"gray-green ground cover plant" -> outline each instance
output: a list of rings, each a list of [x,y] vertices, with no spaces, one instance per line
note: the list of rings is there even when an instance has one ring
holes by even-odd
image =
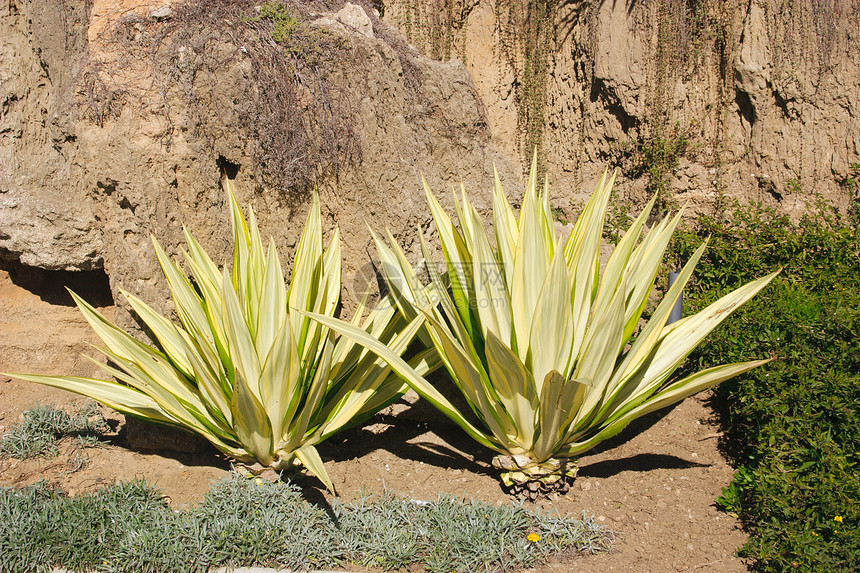
[[[74,410],[71,414],[52,405],[37,405],[24,411],[20,422],[13,424],[0,438],[0,454],[19,459],[24,459],[45,455],[56,455],[58,451],[58,440],[67,437],[75,437],[81,446],[92,446],[100,443],[100,438],[109,428],[107,422],[99,410],[98,405],[93,402]]]
[[[585,516],[579,520],[528,509],[520,504],[497,505],[476,501],[467,502],[454,497],[442,495],[433,500],[417,500],[389,495],[379,499],[361,498],[349,504],[337,504],[335,510],[352,560],[363,565],[394,569],[415,563],[422,564],[430,573],[502,571],[530,566],[565,551],[594,553],[610,549],[612,533]]]
[[[519,505],[495,505],[444,497],[424,502],[393,496],[376,499],[364,497],[346,505],[336,500],[328,509],[307,502],[297,487],[288,483],[250,480],[234,474],[215,483],[195,508],[173,511],[155,488],[143,481],[117,484],[69,498],[44,483],[20,489],[0,487],[0,573],[49,572],[52,567],[111,572],[158,573],[206,571],[210,567],[266,566],[302,570],[341,566],[351,563],[371,565],[388,570],[404,569],[418,563],[431,573],[506,571],[535,564],[561,552],[597,552],[609,548],[613,534],[589,518],[575,519],[536,512]]]

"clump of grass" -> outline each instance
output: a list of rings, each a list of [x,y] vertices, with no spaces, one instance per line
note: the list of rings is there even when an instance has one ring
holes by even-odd
[[[80,447],[93,447],[99,443],[101,435],[109,429],[108,425],[96,403],[89,403],[70,414],[52,405],[38,405],[23,412],[23,421],[12,426],[0,439],[0,454],[19,459],[26,459],[39,456],[57,455],[59,450],[57,444],[58,440],[65,437],[75,437]]]
[[[284,42],[290,39],[300,27],[300,21],[292,12],[288,6],[277,2],[267,2],[259,5],[259,16],[250,19],[250,21],[257,22],[261,20],[267,19],[271,21],[273,26],[271,33],[272,39],[278,43]]]
[[[355,562],[391,570],[422,564],[427,572],[456,571],[504,571],[534,564],[562,551],[595,552],[608,548],[612,534],[589,519],[577,520],[528,510],[520,505],[497,506],[441,496],[436,501],[422,502],[389,496],[376,500],[366,497],[349,504],[334,503],[332,508],[322,508],[305,500],[297,487],[289,483],[248,480],[235,473],[214,484],[198,507],[174,512],[157,489],[143,481],[117,484],[70,498],[43,483],[21,489],[0,487],[0,572],[50,571],[52,567],[134,573],[206,571],[214,567],[266,566],[299,570],[333,567]]]

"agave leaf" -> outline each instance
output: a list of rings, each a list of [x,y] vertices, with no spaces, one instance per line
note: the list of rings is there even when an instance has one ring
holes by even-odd
[[[461,200],[458,201],[456,194],[453,195],[453,203],[461,231],[461,235],[463,240],[463,251],[470,254],[474,252],[474,245],[473,240],[476,229],[475,225],[482,226],[479,218],[477,222],[471,217],[467,215],[468,211],[474,210],[467,198],[464,185],[461,184]]]
[[[176,327],[172,322],[156,312],[141,300],[121,289],[120,290],[132,308],[140,317],[146,325],[154,334],[162,350],[176,368],[185,376],[190,378],[193,369],[187,357],[191,344],[189,337],[184,331]]]
[[[154,400],[145,394],[127,386],[108,381],[85,377],[18,374],[2,374],[12,376],[19,379],[38,383],[74,392],[86,396],[121,412],[145,419],[176,427],[182,427],[174,419],[164,412]]]
[[[540,206],[535,193],[534,182],[530,179],[520,215],[520,233],[515,255],[511,293],[512,322],[514,327],[515,347],[521,359],[524,363],[527,359],[532,320],[539,294],[549,268],[553,246],[545,242],[541,225],[539,210]]]
[[[139,371],[138,380],[142,382],[151,379],[153,388],[161,393],[173,403],[178,399],[188,403],[200,404],[193,387],[170,366],[169,361],[162,353],[140,342],[108,321],[90,305],[74,293],[71,293],[78,307],[88,322],[108,347],[102,351],[124,367],[130,367]]]
[[[770,359],[765,359],[739,363],[723,365],[697,372],[670,384],[636,409],[632,410],[628,413],[638,417],[651,413],[710,387],[717,383],[739,375],[770,362]],[[623,416],[617,416],[620,420]]]
[[[333,234],[325,251],[323,263],[324,267],[323,275],[326,282],[325,298],[320,300],[315,311],[333,315],[336,309],[340,299],[341,281],[341,254],[339,229],[335,227]]]
[[[207,360],[205,346],[201,347],[195,339],[191,339],[194,349],[187,354],[192,366],[192,379],[197,380],[197,387],[201,394],[201,398],[212,418],[218,421],[228,428],[232,427],[232,418],[231,405],[233,392],[226,377],[223,372],[214,370]],[[224,391],[225,386],[229,388],[229,392]]]
[[[472,275],[474,283],[471,289],[475,294],[474,301],[484,337],[489,329],[508,345],[511,340],[511,309],[503,272],[490,246],[489,239],[477,213],[472,205],[468,203],[465,215],[470,222],[472,249]]]
[[[437,312],[435,304],[429,308],[415,308],[419,312],[425,311],[432,312],[442,326],[442,329],[458,340],[463,342],[472,353],[472,360],[478,360],[477,353],[472,344],[472,333],[463,322],[457,308],[455,298],[439,294],[442,313]],[[447,293],[447,288],[434,264],[428,264],[427,270],[436,293]],[[421,249],[425,260],[431,260],[429,250],[423,236],[420,236]],[[437,342],[439,334],[431,330],[430,334],[438,350]],[[447,323],[451,329],[442,320],[443,315],[447,319]],[[446,367],[449,364],[446,359]]]
[[[409,319],[414,318],[419,313],[413,309],[412,304],[420,307],[429,306],[429,302],[424,296],[424,290],[420,285],[410,264],[405,259],[405,255],[394,240],[390,232],[387,233],[392,246],[390,247],[371,229],[369,229],[378,252],[383,270],[383,276],[390,291],[397,300],[399,307],[402,303],[405,311],[412,314]]]
[[[147,421],[179,429],[187,429],[187,426],[169,416],[150,398],[145,394],[123,385],[108,381],[91,378],[64,376],[33,375],[16,373],[7,375],[21,379],[70,391],[86,396],[122,413]],[[238,459],[246,456],[242,450],[226,442],[213,434],[206,437],[212,440],[217,447],[227,454]]]
[[[307,360],[310,353],[318,351],[319,335],[318,329],[309,330],[312,325],[306,317],[291,311],[295,310],[315,310],[315,302],[321,290],[327,288],[321,283],[324,266],[321,233],[320,209],[318,196],[314,193],[313,198],[295,256],[291,281],[288,292],[288,301],[293,331],[296,337],[299,354],[303,362]]]
[[[517,242],[519,234],[517,223],[509,203],[504,193],[498,173],[494,165],[493,219],[499,263],[504,272],[505,285],[509,291],[513,281],[513,268]]]
[[[661,265],[665,251],[673,233],[681,219],[683,208],[675,217],[670,220],[666,218],[653,230],[648,234],[643,242],[634,254],[633,261],[628,270],[628,298],[626,314],[625,338],[630,338],[643,311]]]
[[[531,211],[525,207],[528,205],[534,208],[537,198],[537,156],[534,152],[532,159],[521,208],[517,221],[517,225],[521,232],[524,227],[525,216]]]
[[[272,427],[264,409],[258,398],[251,390],[252,384],[245,380],[241,371],[236,370],[233,400],[231,404],[236,433],[240,441],[251,454],[264,465],[269,465],[274,459]]]
[[[379,390],[373,393],[369,399],[355,417],[360,419],[389,405],[402,396],[409,387],[397,374],[392,372],[389,367],[388,374],[383,383],[379,385]],[[442,361],[434,348],[430,348],[411,357],[406,363],[420,376],[425,377],[442,366]],[[387,387],[392,389],[384,392],[380,390]]]
[[[366,311],[370,285],[355,311],[351,323],[355,326],[363,325],[364,329],[375,334],[378,338],[382,338],[389,327],[397,328],[402,327],[402,321],[395,318],[397,310],[390,301],[390,292],[375,308],[362,323]],[[369,351],[345,337],[340,337],[337,341],[334,348],[330,376],[333,380],[347,380],[352,374],[346,371],[359,364]]]
[[[663,383],[683,362],[689,354],[710,332],[739,307],[771,282],[781,271],[777,271],[766,276],[751,282],[727,294],[698,313],[663,329],[671,331],[657,345],[655,355],[642,375],[639,396]]]
[[[298,390],[301,374],[297,348],[293,338],[290,319],[284,316],[275,339],[262,367],[259,385],[262,405],[271,423],[271,432],[276,441],[282,438],[286,432],[288,422],[297,405],[299,394]]]
[[[183,250],[184,257],[189,264],[194,263],[196,269],[193,274],[198,283],[205,281],[214,287],[220,284],[222,272],[186,227],[183,226],[183,232],[187,247],[187,251]],[[157,241],[153,235],[152,239],[157,245]],[[183,274],[180,278],[184,278]]]
[[[233,268],[231,277],[233,287],[239,301],[244,302],[246,298],[246,290],[248,282],[246,269],[251,265],[250,238],[250,231],[245,218],[242,214],[230,181],[225,179],[222,183],[228,195],[233,233]]]
[[[427,314],[424,319],[432,326],[431,331],[438,335],[433,342],[438,342],[450,368],[449,372],[467,399],[476,415],[487,425],[493,435],[502,440],[509,438],[519,438],[521,431],[512,420],[510,415],[495,397],[496,391],[489,380],[489,376],[481,362],[473,361],[470,355],[460,344],[457,339],[450,335],[433,316]]]
[[[328,388],[328,374],[330,370],[334,343],[334,337],[331,331],[327,332],[321,358],[315,372],[308,372],[304,384],[305,390],[303,403],[297,413],[298,417],[290,428],[290,434],[289,449],[293,449],[305,443],[305,438],[316,429],[314,423],[323,398]]]
[[[186,232],[189,249],[185,255],[202,295],[196,302],[202,309],[202,316],[198,309],[192,307],[194,300],[189,296],[187,300],[189,307],[189,320],[183,320],[183,324],[205,355],[206,361],[214,372],[223,369],[225,375],[221,391],[227,396],[232,395],[232,379],[234,368],[233,361],[227,347],[227,336],[224,328],[223,305],[221,289],[223,282],[221,272],[190,234]],[[178,274],[177,281],[181,279],[187,281],[176,267],[171,273]],[[172,292],[175,289],[168,278]],[[182,321],[182,311],[179,317]],[[176,308],[180,308],[179,302]]]
[[[453,223],[430,190],[425,180],[422,178],[426,196],[439,234],[443,253],[447,266],[450,285],[453,301],[453,306],[460,318],[460,322],[466,330],[472,340],[472,344],[480,339],[479,322],[473,313],[472,304],[473,299],[470,295],[470,285],[474,279],[468,276],[472,269],[471,253],[466,247],[464,238],[454,227]],[[426,261],[432,261],[425,249],[426,245],[422,244]]]
[[[312,446],[305,446],[296,450],[295,454],[305,467],[313,474],[318,477],[331,492],[336,493],[334,485],[325,468],[317,450]]]
[[[199,363],[190,337],[170,321],[158,314],[142,301],[122,290],[132,307],[141,317],[146,325],[155,335],[171,364],[176,370],[177,379],[182,383],[182,377],[198,381],[200,396],[196,396],[193,391],[187,395],[192,397],[189,404],[183,404],[182,409],[188,409],[191,414],[208,428],[222,435],[217,426],[225,421],[224,408],[228,403],[224,396],[219,393],[218,383],[214,384],[205,366]],[[168,388],[163,397],[175,394]],[[189,355],[195,361],[194,366],[188,361]],[[148,349],[144,344],[137,348]],[[163,385],[155,382],[156,388]],[[160,380],[154,376],[153,380]]]
[[[119,380],[148,395],[157,403],[161,409],[179,423],[205,436],[209,434],[218,423],[206,415],[207,409],[198,396],[184,391],[180,392],[181,382],[174,371],[152,367],[160,362],[156,350],[149,353],[135,349],[130,352],[131,358],[119,355],[105,348],[97,349],[121,368],[119,372],[107,365],[102,366],[105,370],[114,374]]]
[[[174,303],[183,325],[193,324],[202,325],[206,323],[205,313],[201,305],[199,296],[186,277],[173,260],[169,258],[153,235],[151,239],[158,260],[170,288]]]
[[[415,308],[428,308],[435,305],[438,296],[433,286],[423,286],[417,277],[414,269],[389,231],[388,236],[391,245],[391,249],[371,231],[384,269],[383,275],[390,292],[381,302],[379,308],[385,308],[394,305],[408,323],[420,314]],[[432,347],[432,342],[425,329],[420,329],[417,334],[422,344],[426,347]],[[426,264],[433,264],[420,261],[417,265]]]
[[[261,367],[259,359],[246,318],[242,310],[236,293],[230,286],[230,277],[225,270],[223,276],[223,313],[228,344],[228,350],[233,360],[235,370],[242,378],[257,400],[261,400],[259,385]],[[234,379],[234,391],[239,384]]]
[[[360,359],[351,361],[354,370],[349,374],[360,382],[354,386],[341,386],[333,396],[327,396],[327,410],[320,414],[329,421],[329,425],[336,427],[346,426],[353,419],[359,416],[369,404],[374,403],[373,395],[378,394],[381,386],[388,384],[397,384],[397,389],[381,393],[384,401],[399,397],[405,390],[405,384],[396,377],[391,377],[391,369],[385,362],[378,360],[374,354],[352,342],[352,347],[362,348],[364,352]],[[400,355],[404,354],[418,331],[423,325],[423,317],[416,317],[392,337],[382,337],[371,330],[365,329],[371,336],[384,341],[392,351]],[[352,341],[342,336],[341,341]],[[336,356],[333,361],[340,360]],[[421,354],[427,355],[427,351]]]
[[[585,337],[586,329],[598,279],[600,243],[605,213],[615,176],[613,175],[607,182],[605,171],[596,189],[583,211],[565,245],[564,250],[572,285],[571,299],[574,327],[573,345],[570,355],[579,356]]]
[[[539,403],[532,374],[525,367],[514,352],[491,331],[488,331],[485,349],[487,358],[489,379],[493,381],[495,390],[502,405],[513,422],[513,427],[506,429],[506,433],[515,437],[520,445],[529,450],[534,442],[535,418]]]
[[[264,279],[265,259],[264,249],[253,210],[249,206],[248,225],[249,231],[248,242],[248,252],[249,260],[247,266],[242,272],[246,282],[244,294],[245,298],[241,300],[243,311],[247,318],[249,332],[254,339],[257,335],[257,327],[259,323],[260,299],[262,291],[262,284]],[[236,268],[234,264],[234,273]]]
[[[539,437],[533,448],[534,458],[541,463],[556,454],[559,448],[564,445],[566,436],[566,429],[580,409],[589,384],[572,378],[567,379],[558,372],[553,370],[548,373],[542,385],[542,391],[537,411],[538,433]]]
[[[149,348],[151,356],[144,353],[135,353],[133,358],[118,355],[105,348],[96,348],[109,360],[118,365],[118,368],[97,361],[89,357],[85,357],[128,386],[145,394],[158,404],[159,408],[177,423],[208,438],[215,436],[232,440],[232,435],[224,431],[223,416],[209,416],[210,408],[193,394],[178,395],[174,393],[176,380],[155,378],[152,370],[145,367],[150,363],[158,360],[158,352]],[[218,446],[217,441],[212,441]],[[144,350],[148,348],[142,345]]]
[[[645,326],[631,347],[625,354],[607,386],[606,397],[598,418],[602,419],[613,410],[637,389],[637,381],[630,382],[633,376],[645,363],[652,354],[652,350],[664,334],[663,329],[673,308],[706,248],[706,241],[696,251],[683,268],[675,282],[670,288]]]
[[[543,283],[532,318],[528,362],[531,371],[541,382],[536,391],[541,392],[543,380],[549,372],[554,371],[567,374],[569,365],[572,358],[569,354],[572,346],[573,328],[573,318],[569,295],[570,287],[563,252],[559,249],[556,253]]]
[[[656,201],[656,194],[649,202],[627,231],[613,250],[601,277],[595,306],[600,307],[604,305],[604,300],[610,298],[614,292],[622,283],[622,279],[627,272],[629,280],[625,283],[627,287],[625,295],[625,324],[624,337],[625,341],[632,335],[636,325],[645,307],[653,282],[647,283],[640,277],[635,268],[631,263],[631,257],[642,233],[645,223]],[[644,297],[637,292],[640,288],[646,292]],[[647,288],[642,287],[647,284]]]
[[[624,320],[624,286],[622,281],[622,285],[607,302],[606,306],[602,308],[596,308],[587,328],[583,351],[577,359],[577,367],[574,372],[574,378],[591,380],[596,388],[603,388],[611,375],[615,362],[623,347],[625,342],[623,338]]]
[[[727,379],[734,377],[767,363],[769,359],[753,361],[719,366],[700,371],[671,385],[648,401],[644,401],[638,406],[623,412],[619,410],[606,425],[600,426],[599,430],[581,441],[572,441],[565,447],[559,451],[560,456],[573,457],[581,454],[589,450],[598,444],[618,434],[632,421],[647,414],[682,400]]]
[[[286,289],[284,284],[282,268],[278,259],[273,239],[269,244],[261,295],[259,302],[260,308],[257,319],[258,323],[256,330],[257,334],[255,344],[259,362],[263,363],[272,350],[272,346],[276,337],[283,327],[287,314]]]

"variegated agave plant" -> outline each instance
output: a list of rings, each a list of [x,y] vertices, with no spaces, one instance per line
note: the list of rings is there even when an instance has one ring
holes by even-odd
[[[106,347],[99,349],[113,365],[96,362],[117,380],[111,381],[77,377],[13,374],[17,377],[83,394],[128,415],[198,433],[232,458],[245,463],[259,463],[279,471],[300,461],[333,492],[333,485],[314,446],[346,426],[367,417],[398,398],[407,388],[382,360],[344,336],[336,340],[333,332],[295,310],[334,316],[341,290],[341,262],[338,230],[324,251],[318,197],[314,197],[294,260],[291,282],[287,288],[273,240],[265,251],[252,209],[246,222],[228,181],[224,180],[230,200],[234,240],[232,271],[220,270],[186,229],[187,251],[182,252],[193,277],[193,284],[153,237],[155,251],[170,288],[180,324],[167,320],[138,298],[123,291],[127,301],[155,336],[155,346],[146,345],[110,322],[73,292],[75,301]],[[390,300],[384,300],[365,316],[364,300],[356,312],[352,326],[387,345],[398,356],[403,353],[421,327],[422,319],[406,320]],[[426,351],[410,359],[410,366],[424,375],[439,364],[434,352]]]
[[[534,162],[519,217],[515,217],[496,176],[493,214],[495,248],[476,211],[463,192],[461,202],[454,198],[459,224],[457,229],[424,182],[427,197],[440,238],[447,269],[441,275],[432,264],[427,267],[435,292],[448,294],[437,299],[430,296],[399,247],[376,240],[386,279],[394,298],[424,314],[436,350],[480,423],[474,424],[414,369],[371,335],[327,317],[313,316],[322,323],[340,331],[382,356],[410,385],[479,442],[498,453],[492,464],[502,470],[502,480],[512,490],[536,496],[539,491],[565,490],[576,469],[571,460],[618,433],[633,420],[767,362],[756,361],[718,366],[675,380],[671,376],[706,335],[775,276],[770,275],[743,286],[695,315],[667,325],[669,314],[704,251],[704,244],[698,249],[645,325],[638,327],[668,242],[682,215],[665,218],[642,237],[653,200],[615,247],[601,275],[599,254],[606,211],[614,178],[604,176],[564,245],[555,239],[546,185],[539,195]],[[432,260],[422,237],[425,260]]]

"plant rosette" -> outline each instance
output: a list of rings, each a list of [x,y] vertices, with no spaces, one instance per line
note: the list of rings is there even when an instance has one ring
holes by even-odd
[[[337,228],[324,249],[319,199],[315,192],[293,262],[291,281],[287,286],[273,239],[263,244],[252,208],[247,219],[241,211],[229,180],[225,178],[234,238],[232,269],[218,267],[186,228],[187,251],[181,251],[192,279],[152,236],[154,249],[171,291],[179,324],[163,316],[132,294],[122,293],[153,336],[153,344],[148,346],[109,321],[73,292],[75,302],[106,347],[99,349],[110,362],[93,361],[115,379],[105,380],[68,376],[13,374],[18,378],[60,388],[88,396],[127,415],[199,434],[232,459],[247,465],[249,471],[294,469],[301,464],[331,491],[335,489],[315,446],[336,432],[365,419],[398,399],[407,388],[385,363],[346,337],[335,338],[334,332],[301,314],[309,311],[332,317],[338,307],[341,287],[340,241]],[[399,355],[405,353],[423,324],[418,314],[407,319],[388,297],[369,310],[364,297],[349,324],[380,341]],[[426,349],[410,355],[410,367],[426,375],[439,365],[435,352]]]
[[[520,211],[516,217],[496,175],[493,196],[493,229],[490,233],[464,191],[452,199],[458,222],[456,226],[425,182],[424,188],[445,261],[443,273],[433,264],[424,264],[431,284],[425,285],[389,232],[387,243],[374,235],[383,273],[392,297],[408,316],[423,316],[427,333],[450,377],[470,407],[463,413],[430,382],[374,337],[330,316],[310,315],[316,320],[349,337],[381,356],[411,387],[482,445],[499,454],[493,462],[510,491],[529,495],[566,491],[577,469],[573,460],[623,430],[630,422],[767,362],[759,360],[713,367],[680,378],[672,376],[705,336],[773,279],[776,272],[742,286],[696,314],[669,324],[670,313],[705,249],[705,243],[693,254],[644,326],[639,324],[672,234],[682,218],[680,212],[645,229],[656,196],[618,242],[601,273],[600,254],[606,214],[614,178],[604,175],[564,244],[556,240],[546,182],[539,194],[535,156]],[[423,234],[419,235],[424,261],[433,261]]]

